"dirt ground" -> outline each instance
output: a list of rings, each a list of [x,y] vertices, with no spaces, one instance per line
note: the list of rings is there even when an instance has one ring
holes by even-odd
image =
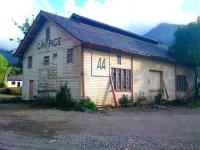
[[[125,150],[135,149],[200,149],[200,109],[187,109],[179,107],[174,107],[166,110],[156,109],[147,109],[143,110],[135,109],[111,109],[106,113],[87,113],[72,111],[62,111],[54,109],[34,109],[22,104],[0,104],[0,149],[8,150],[25,149],[42,149],[66,149],[103,149],[101,150],[110,149],[127,149]]]

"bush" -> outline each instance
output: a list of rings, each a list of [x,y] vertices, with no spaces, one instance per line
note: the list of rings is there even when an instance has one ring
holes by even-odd
[[[55,108],[56,106],[56,102],[54,97],[47,97],[45,98],[39,98],[36,100],[32,101],[32,102],[31,106],[42,107]]]
[[[91,101],[92,100],[88,97],[85,97],[81,99],[77,106],[78,110],[79,109],[85,108],[90,110],[95,111],[97,110],[97,107],[95,103]]]
[[[0,99],[0,103],[3,104],[12,104],[23,103],[24,101],[20,98],[22,97],[15,97],[11,98],[8,98]]]
[[[141,107],[143,104],[144,106],[144,102],[145,103],[147,99],[144,92],[140,91],[139,92],[139,93],[137,97],[137,99],[136,106],[137,104]]]
[[[125,108],[129,107],[131,104],[133,100],[132,99],[127,96],[129,95],[125,95],[123,94],[121,98],[119,100],[120,105]]]
[[[144,92],[141,91],[140,90],[137,98],[138,102],[146,101],[146,97]]]
[[[158,93],[154,96],[154,100],[155,104],[161,104],[163,96],[164,96],[164,91],[161,87],[158,91]]]
[[[200,106],[200,101],[198,100],[193,100],[191,101],[186,104],[185,105],[186,108],[199,108]]]
[[[57,92],[56,97],[56,103],[57,107],[64,109],[74,109],[76,107],[76,103],[77,102],[73,101],[70,91],[70,90],[67,85],[67,83],[66,83],[62,86],[61,86],[59,91]]]
[[[7,88],[0,88],[0,94],[9,94],[9,89]]]
[[[1,86],[3,87],[1,88],[7,88],[8,87],[8,83],[6,82],[2,82]]]

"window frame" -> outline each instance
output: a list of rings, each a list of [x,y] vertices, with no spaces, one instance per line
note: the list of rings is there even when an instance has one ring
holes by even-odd
[[[49,41],[50,39],[50,27],[47,27],[46,30],[46,41]]]
[[[12,80],[11,85],[15,85],[16,83],[17,82],[13,81]]]
[[[186,75],[176,75],[176,88],[177,92],[186,92],[187,84],[187,80]]]
[[[43,64],[44,66],[48,66],[50,63],[50,57],[48,56],[44,56],[43,59]]]
[[[126,91],[130,92],[132,89],[131,83],[132,85],[131,69],[116,68],[112,67],[111,69],[112,73],[111,76],[112,74],[111,78],[112,77],[113,84],[115,91],[120,92]]]
[[[32,56],[28,56],[28,59],[27,68],[32,68],[33,64],[32,66],[33,60]]]
[[[120,65],[121,65],[121,53],[118,53],[117,56],[117,64]]]
[[[74,49],[72,48],[68,49],[67,50],[67,63],[73,63],[74,61]]]

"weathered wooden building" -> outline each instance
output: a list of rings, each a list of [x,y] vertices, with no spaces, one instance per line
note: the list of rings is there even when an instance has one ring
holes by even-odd
[[[139,91],[144,91],[149,100],[152,100],[155,94],[159,88],[163,87],[165,91],[165,99],[172,100],[178,97],[190,96],[194,85],[194,72],[192,68],[186,66],[182,66],[177,63],[175,59],[168,54],[168,49],[158,42],[135,34],[109,25],[74,14],[69,18],[62,17],[48,12],[41,11],[35,20],[28,33],[23,40],[16,51],[15,55],[23,58],[23,92],[22,96],[24,100],[29,100],[41,96],[50,96],[55,94],[61,84],[68,82],[73,98],[77,100],[85,96],[89,96],[93,101],[99,105],[107,105],[114,104],[114,99],[118,100],[123,94],[131,95],[135,100]]]

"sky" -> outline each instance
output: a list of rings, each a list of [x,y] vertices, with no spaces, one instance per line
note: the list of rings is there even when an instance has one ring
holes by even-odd
[[[72,13],[76,13],[83,16],[118,27],[122,28],[129,31],[142,35],[160,23],[165,22],[165,23],[182,24],[186,24],[195,21],[200,14],[200,0],[5,0],[1,1],[0,10],[0,47],[7,50],[16,49],[19,43],[15,42],[10,42],[9,38],[23,37],[18,28],[14,24],[11,19],[13,19],[20,24],[24,22],[26,17],[33,19],[32,18],[32,14],[36,17],[40,10],[42,10],[58,14],[69,18]]]

